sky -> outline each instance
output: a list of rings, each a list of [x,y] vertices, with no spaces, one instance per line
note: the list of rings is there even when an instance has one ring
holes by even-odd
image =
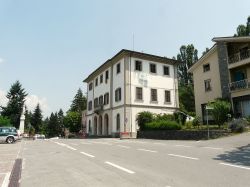
[[[13,83],[18,80],[29,95],[26,99],[27,108],[33,111],[38,102],[42,109],[44,117],[49,116],[51,112],[56,112],[61,108],[66,112],[69,108],[72,100],[80,87],[86,94],[86,86],[82,81],[95,69],[122,49],[128,49],[171,58],[177,55],[181,45],[193,44],[199,50],[199,57],[206,48],[213,46],[212,37],[231,36],[236,33],[236,29],[239,24],[245,24],[250,12],[250,0],[244,0],[239,1],[231,0],[130,0],[5,0],[0,0],[0,105],[4,106],[8,101],[5,96]]]

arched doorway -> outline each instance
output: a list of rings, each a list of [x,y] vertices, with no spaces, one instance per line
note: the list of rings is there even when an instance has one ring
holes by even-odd
[[[97,117],[95,115],[94,120],[94,135],[97,135]]]
[[[104,133],[105,135],[109,135],[109,119],[108,114],[105,114],[104,119]]]
[[[120,114],[117,114],[116,119],[116,131],[119,132],[120,132]]]
[[[99,123],[98,132],[99,130],[98,135],[102,135],[102,130],[103,126],[102,123],[103,125],[102,120],[102,116],[100,114],[99,119]]]

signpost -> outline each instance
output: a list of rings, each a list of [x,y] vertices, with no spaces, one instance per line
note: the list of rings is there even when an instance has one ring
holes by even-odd
[[[213,110],[213,107],[209,106],[207,106],[205,107],[206,111],[207,125],[207,136],[209,140],[210,135],[209,134],[209,130],[208,117],[208,110]]]

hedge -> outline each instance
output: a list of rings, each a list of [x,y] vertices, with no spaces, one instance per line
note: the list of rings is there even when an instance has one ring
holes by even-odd
[[[155,121],[148,123],[145,124],[145,130],[180,130],[181,128],[181,124],[180,126],[177,122],[173,121],[159,120]]]

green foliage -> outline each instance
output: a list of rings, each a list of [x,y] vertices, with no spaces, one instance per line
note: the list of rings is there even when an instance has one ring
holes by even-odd
[[[9,118],[4,116],[0,116],[0,127],[2,127],[6,126],[4,127],[8,126],[12,126],[10,122],[10,119]]]
[[[81,113],[82,111],[86,110],[87,106],[87,100],[86,96],[84,96],[81,89],[79,88],[76,95],[75,96],[70,107],[70,111],[73,112],[77,112]]]
[[[177,122],[173,121],[159,120],[155,120],[157,121],[153,121],[149,123],[146,123],[145,128],[145,130],[180,130],[181,128],[181,127]]]
[[[179,85],[179,97],[180,107],[181,111],[184,111],[186,113],[193,112],[194,114],[195,110],[195,104],[194,89],[192,85]]]
[[[62,130],[60,126],[57,113],[53,114],[55,113],[51,113],[51,115],[48,122],[47,127],[47,133],[49,137],[52,137],[61,135]]]
[[[250,117],[249,115],[246,119],[250,124]]]
[[[184,45],[180,47],[180,52],[177,56],[177,60],[181,62],[178,66],[178,73],[179,81],[181,85],[188,85],[193,83],[192,74],[190,73],[188,73],[188,69],[197,61],[198,61],[198,50],[196,50],[192,43],[191,45],[184,46],[186,45]]]
[[[241,133],[245,131],[246,130],[246,126],[249,125],[248,121],[244,119],[237,119],[232,121],[228,124],[229,130],[230,128],[232,132]]]
[[[81,129],[81,115],[77,112],[68,112],[66,116],[64,117],[64,121],[65,127],[69,128],[70,132],[78,133]]]
[[[250,34],[250,15],[247,19],[247,21],[246,25],[241,24],[238,26],[236,32],[237,30],[237,34],[234,36],[249,36]]]
[[[193,127],[193,121],[188,121],[186,122],[185,123],[185,128],[188,129],[192,129]]]
[[[161,114],[163,115],[159,114],[157,115],[156,115],[154,120],[163,120],[170,121],[174,121],[175,119],[174,115],[170,114]]]
[[[6,107],[2,107],[1,105],[2,110],[1,115],[9,118],[12,124],[17,128],[19,128],[20,122],[20,116],[21,116],[25,100],[25,97],[28,95],[22,87],[21,83],[18,81],[16,81],[11,87],[7,95],[8,102]]]
[[[198,127],[199,128],[201,124],[201,118],[198,116],[196,116],[192,122],[192,124],[194,127]]]
[[[143,111],[145,112],[140,112],[137,117],[137,119],[136,119],[138,124],[140,128],[140,130],[144,130],[146,123],[149,123],[153,121],[154,117],[152,113],[147,111]]]
[[[210,103],[209,102],[208,106],[212,107],[211,113],[216,124],[220,127],[228,120],[228,116],[227,116],[230,112],[231,106],[230,102],[218,99],[216,100],[214,101],[216,102]]]
[[[42,112],[40,108],[40,106],[38,103],[31,118],[31,125],[35,128],[35,132],[38,133],[39,133],[42,127]]]

